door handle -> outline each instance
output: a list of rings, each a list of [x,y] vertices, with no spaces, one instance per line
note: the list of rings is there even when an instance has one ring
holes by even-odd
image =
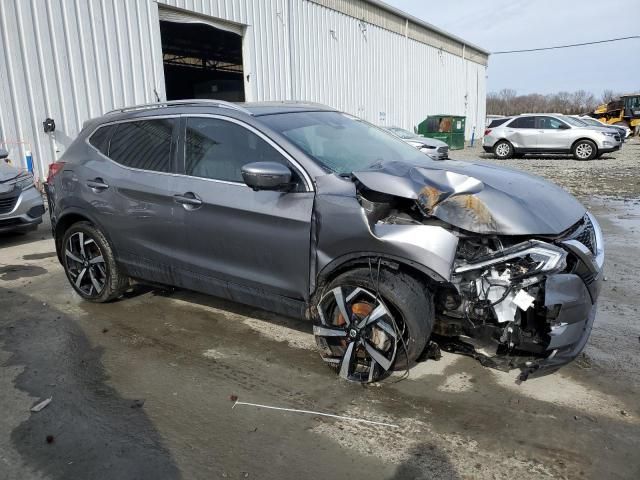
[[[99,177],[96,178],[88,181],[86,183],[88,187],[97,192],[105,190],[109,188],[109,184],[105,183],[103,179]]]
[[[175,202],[182,205],[186,209],[192,210],[202,205],[202,200],[196,195],[192,192],[187,192],[183,194],[177,194],[173,196]]]

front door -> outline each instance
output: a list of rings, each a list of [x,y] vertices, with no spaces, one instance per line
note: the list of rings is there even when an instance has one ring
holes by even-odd
[[[536,118],[536,127],[539,132],[538,139],[538,148],[544,150],[556,151],[569,150],[571,147],[571,141],[573,137],[570,127],[560,120],[553,117],[540,116]]]
[[[251,126],[238,121],[221,116],[183,117],[183,131],[184,175],[177,177],[175,186],[176,202],[182,206],[186,244],[180,256],[180,260],[189,279],[188,287],[219,294],[219,288],[229,288],[225,296],[250,303],[240,292],[250,295],[264,293],[304,300],[308,296],[309,282],[311,219],[314,197],[312,186],[303,181],[300,170],[287,159],[285,152]],[[295,186],[290,192],[254,191],[243,182],[241,171],[243,165],[259,161],[281,162],[292,169]]]

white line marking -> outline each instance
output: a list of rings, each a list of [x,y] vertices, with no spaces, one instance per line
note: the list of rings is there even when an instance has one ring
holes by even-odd
[[[358,422],[377,425],[386,426],[395,428],[399,428],[399,425],[392,424],[388,423],[380,422],[373,421],[338,415],[331,414],[312,411],[280,407],[270,406],[245,402],[236,401],[233,406],[232,409],[237,405],[241,405],[252,406],[260,408],[292,412],[297,413],[302,413],[336,418]]]

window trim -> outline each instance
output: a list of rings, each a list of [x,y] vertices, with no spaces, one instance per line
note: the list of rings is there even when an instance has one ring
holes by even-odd
[[[297,193],[314,192],[315,188],[310,176],[300,163],[295,160],[288,152],[261,131],[249,124],[235,118],[217,114],[194,113],[180,114],[180,117],[185,120],[180,124],[180,139],[181,145],[179,157],[182,173],[176,174],[189,178],[193,178],[225,184],[237,185],[249,188],[244,182],[239,182],[202,177],[186,174],[186,126],[188,118],[212,118],[236,124],[255,134],[267,143],[283,156],[290,165],[302,178],[305,185],[305,190]]]
[[[173,176],[177,175],[177,163],[176,158],[177,148],[176,141],[179,135],[180,121],[180,115],[159,115],[161,116],[140,117],[120,120],[102,123],[92,130],[85,138],[85,143],[99,155],[103,158],[122,168],[133,171]],[[92,145],[89,140],[96,132],[100,128],[112,125],[117,125],[123,123],[127,123],[145,121],[160,120],[163,119],[178,119],[173,128],[171,142],[171,172],[165,172],[137,168],[124,165],[105,155]],[[117,132],[117,127],[112,134],[109,143],[109,149],[113,135]]]

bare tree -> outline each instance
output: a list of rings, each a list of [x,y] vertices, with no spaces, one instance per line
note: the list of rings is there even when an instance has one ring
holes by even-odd
[[[592,93],[582,90],[571,92],[562,91],[554,94],[549,94],[545,95],[536,93],[524,95],[518,95],[516,91],[512,89],[504,89],[499,92],[491,92],[487,94],[487,111],[489,114],[506,115],[513,115],[523,113],[544,113],[581,114],[593,111],[598,104],[598,101]]]

